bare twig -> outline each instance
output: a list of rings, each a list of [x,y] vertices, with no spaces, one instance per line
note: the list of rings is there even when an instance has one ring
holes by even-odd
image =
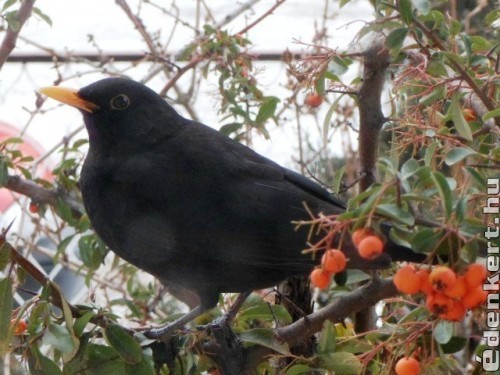
[[[15,30],[10,27],[8,27],[1,45],[0,48],[0,69],[1,69],[14,48],[15,48],[17,39],[20,32],[23,26],[26,21],[31,15],[35,0],[24,0],[21,4],[16,16],[17,26]]]

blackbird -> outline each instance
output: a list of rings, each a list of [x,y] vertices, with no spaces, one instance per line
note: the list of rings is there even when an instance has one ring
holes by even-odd
[[[202,312],[215,306],[220,292],[247,292],[275,285],[289,276],[309,274],[318,261],[302,253],[307,241],[309,228],[295,228],[293,221],[311,219],[306,207],[313,213],[336,214],[344,212],[345,204],[313,181],[272,161],[205,125],[182,117],[154,91],[137,82],[122,78],[107,78],[86,86],[78,91],[57,86],[44,88],[39,92],[81,110],[89,138],[89,150],[82,168],[80,183],[84,205],[94,229],[110,249],[127,261],[153,275],[166,285],[177,285],[195,292],[201,304],[185,317],[183,324]],[[387,239],[383,255],[372,261],[362,260],[348,241],[342,249],[349,259],[349,267],[368,269],[387,267],[392,260],[421,261],[422,256]]]

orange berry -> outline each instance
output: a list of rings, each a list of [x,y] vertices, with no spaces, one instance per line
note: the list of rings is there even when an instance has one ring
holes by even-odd
[[[323,101],[323,97],[319,94],[315,92],[314,93],[310,93],[306,96],[305,101],[305,103],[311,107],[315,108],[320,106],[321,105]]]
[[[373,230],[369,228],[360,228],[355,230],[352,234],[352,241],[354,245],[354,246],[358,247],[360,242],[366,237],[374,234]]]
[[[417,274],[414,267],[411,265],[406,265],[398,270],[394,276],[393,281],[397,289],[401,292],[407,294],[414,294],[420,291],[421,285],[421,279]]]
[[[26,321],[22,319],[16,322],[16,319],[12,319],[11,321],[11,325],[15,325],[14,333],[15,335],[19,335],[23,334],[26,330],[27,329],[27,325]]]
[[[460,301],[453,301],[452,305],[451,306],[447,312],[439,315],[440,318],[445,319],[451,321],[461,321],[465,316],[467,311],[466,309]]]
[[[479,285],[471,289],[467,290],[466,294],[461,298],[461,302],[463,306],[469,309],[473,309],[477,307],[486,302],[488,294],[486,291],[484,291],[481,285]]]
[[[384,245],[382,241],[378,236],[370,235],[361,240],[358,246],[358,252],[361,257],[365,259],[373,259],[377,257],[382,253]]]
[[[30,202],[29,206],[29,210],[30,212],[36,214],[34,213],[38,213],[40,208],[39,205],[33,202]]]
[[[472,122],[477,120],[477,116],[475,112],[475,111],[470,108],[466,108],[462,110],[462,112],[464,117],[467,122]]]
[[[324,271],[332,273],[337,273],[343,271],[345,268],[347,263],[347,259],[342,251],[335,249],[331,249],[326,251],[322,258],[322,266]]]
[[[486,267],[482,264],[479,263],[469,264],[464,274],[465,282],[469,288],[473,288],[477,286],[482,285],[486,279],[488,273]]]
[[[446,314],[453,306],[454,300],[447,296],[439,292],[435,292],[428,295],[426,301],[426,306],[429,311],[436,314]]]
[[[420,372],[420,365],[418,361],[414,358],[412,357],[404,357],[400,359],[399,359],[395,367],[395,373],[398,375],[418,375]]]
[[[433,292],[433,289],[429,279],[430,272],[428,270],[424,269],[420,269],[415,273],[419,276],[421,284],[420,285],[420,291],[427,295]]]
[[[448,296],[454,298],[459,299],[465,295],[467,290],[467,284],[466,284],[464,276],[457,276],[456,279],[455,283],[453,284],[446,290],[443,292]]]
[[[327,272],[321,268],[316,268],[311,272],[310,277],[312,283],[317,287],[321,289],[326,289],[329,285],[331,281],[332,275],[330,272]]]
[[[456,281],[456,276],[455,272],[448,267],[444,266],[437,266],[430,272],[429,279],[435,291],[443,292],[452,286]]]

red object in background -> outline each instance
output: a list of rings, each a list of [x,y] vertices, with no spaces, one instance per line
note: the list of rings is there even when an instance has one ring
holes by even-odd
[[[11,146],[16,147],[21,151],[24,156],[32,156],[35,160],[43,154],[44,150],[38,142],[25,135],[22,138],[24,142]],[[4,188],[0,188],[0,212],[5,212],[14,202],[14,193]],[[9,138],[19,137],[19,130],[13,126],[1,121],[0,122],[0,142],[1,142]],[[48,163],[43,162],[38,166],[35,177],[38,176],[47,180],[52,180],[52,173]]]

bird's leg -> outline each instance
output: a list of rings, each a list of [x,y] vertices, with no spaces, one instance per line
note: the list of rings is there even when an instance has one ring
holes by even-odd
[[[159,339],[165,343],[171,337],[173,333],[205,312],[207,310],[201,305],[199,305],[184,315],[180,318],[159,328],[154,328],[144,332],[145,336],[152,339]]]
[[[237,313],[241,308],[248,297],[252,292],[245,292],[239,294],[235,301],[231,306],[228,312],[221,317],[215,320],[209,324],[209,327],[214,328],[222,326],[227,325],[234,319]]]

